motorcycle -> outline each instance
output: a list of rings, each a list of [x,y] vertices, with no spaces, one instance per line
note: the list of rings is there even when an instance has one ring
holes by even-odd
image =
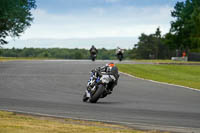
[[[91,54],[91,57],[92,61],[95,61],[97,56],[96,54]]]
[[[96,103],[100,98],[105,98],[106,96],[111,94],[114,87],[115,85],[116,87],[119,76],[117,67],[112,67],[110,71],[108,72],[102,72],[98,70],[93,70],[91,73],[90,79],[87,84],[87,88],[84,94],[83,98],[83,102],[87,102],[88,101],[92,103]]]
[[[122,62],[124,51],[124,50],[118,47],[116,51],[116,55],[120,62],[121,60]]]
[[[123,57],[123,53],[119,53],[118,55],[117,53],[117,59],[118,57],[119,61],[122,61]]]

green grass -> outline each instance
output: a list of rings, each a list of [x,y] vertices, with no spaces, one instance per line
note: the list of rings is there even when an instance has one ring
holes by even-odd
[[[181,85],[198,89],[200,89],[200,66],[186,65],[159,65],[141,64],[119,64],[117,65],[120,71],[123,72],[130,74],[134,76],[146,79],[148,79],[163,82],[174,84]]]
[[[139,62],[152,63],[170,63],[174,64],[172,63],[177,64],[184,64],[182,63],[187,64],[191,64],[195,63],[196,64],[200,64],[200,62],[196,61],[180,61],[166,60],[135,60],[133,61]]]
[[[68,119],[59,119],[47,117],[37,117],[18,114],[13,113],[9,112],[0,111],[0,133],[161,133],[158,131],[139,131],[130,129],[123,126],[107,124],[98,122],[93,122],[83,121]]]

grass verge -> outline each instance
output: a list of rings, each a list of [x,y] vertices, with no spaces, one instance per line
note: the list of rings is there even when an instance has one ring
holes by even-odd
[[[180,61],[166,60],[133,60],[137,62],[151,63],[163,64],[164,63],[169,64],[167,63],[172,64],[195,64],[200,65],[200,62],[196,61]]]
[[[67,119],[58,119],[54,118],[29,116],[20,114],[16,114],[11,112],[8,112],[0,111],[0,133],[78,133],[76,132],[85,133],[161,133],[158,131],[138,131],[127,128],[122,126],[116,125],[107,124],[98,122],[91,122],[75,120]]]
[[[121,72],[127,73],[137,77],[163,82],[174,84],[181,85],[198,89],[200,89],[200,66],[184,65],[159,65],[141,64],[117,64],[118,67]]]

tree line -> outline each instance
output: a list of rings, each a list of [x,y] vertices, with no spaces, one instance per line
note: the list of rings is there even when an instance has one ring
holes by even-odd
[[[49,49],[41,48],[25,48],[21,49],[14,48],[10,49],[0,49],[0,57],[22,57],[41,58],[46,58],[65,59],[90,59],[90,54],[89,50],[85,49],[80,49],[74,48],[76,49],[60,48],[47,48]],[[109,49],[101,48],[103,49],[98,49],[97,59],[106,60],[112,60],[116,59],[115,49]],[[125,56],[124,54],[125,59],[130,59],[132,51],[133,50],[125,50]]]

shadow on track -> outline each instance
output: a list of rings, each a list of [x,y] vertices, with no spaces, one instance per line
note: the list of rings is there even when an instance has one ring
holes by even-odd
[[[96,104],[123,104],[120,102],[96,102],[98,103],[93,103]]]

